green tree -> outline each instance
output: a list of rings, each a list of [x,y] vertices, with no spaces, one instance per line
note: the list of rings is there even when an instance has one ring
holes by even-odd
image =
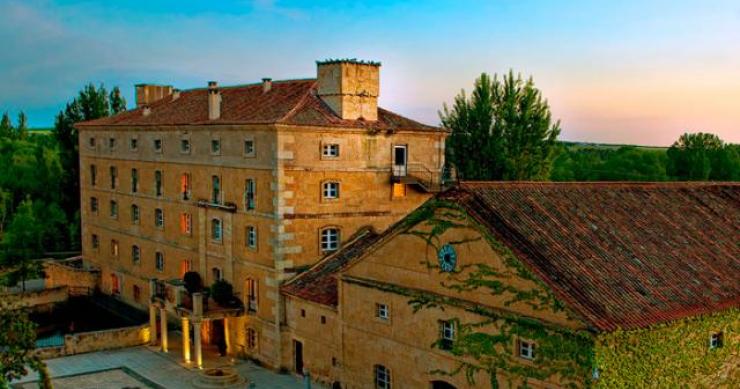
[[[36,325],[29,320],[27,311],[14,306],[8,300],[1,300],[0,305],[0,351],[0,388],[8,388],[12,380],[18,379],[27,375],[29,367],[41,374],[40,387],[50,389],[51,385],[45,365],[39,356],[35,353]]]
[[[4,112],[0,121],[0,138],[11,138],[13,135],[14,129],[8,112]]]
[[[41,274],[41,264],[35,260],[43,254],[43,248],[44,228],[42,222],[35,217],[33,201],[26,199],[21,203],[4,233],[2,239],[3,254],[1,263],[4,270],[3,283],[10,286],[20,283],[23,291],[25,292],[25,281]]]
[[[472,94],[469,99],[464,90],[457,96],[451,109],[445,105],[440,113],[442,125],[452,131],[447,144],[447,159],[455,167],[460,178],[482,180],[547,180],[557,146],[556,141],[560,131],[559,122],[553,122],[548,104],[534,84],[532,77],[525,81],[510,70],[500,81],[497,75],[492,78],[484,72],[475,82]]]
[[[18,124],[15,130],[15,137],[18,139],[27,139],[28,135],[27,117],[25,113],[21,111],[18,116]]]
[[[668,158],[667,169],[667,174],[672,177],[679,180],[709,180],[712,169],[712,161],[718,158],[718,154],[722,151],[724,145],[721,139],[717,135],[706,133],[686,133],[680,136],[678,140],[668,149],[667,154]]]
[[[116,85],[112,90],[109,97],[110,99],[110,107],[112,114],[116,114],[121,112],[126,111],[126,100],[122,96],[119,89]]]

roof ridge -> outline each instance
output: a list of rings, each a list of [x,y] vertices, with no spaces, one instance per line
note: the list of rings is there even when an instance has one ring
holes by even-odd
[[[314,80],[314,82],[304,95],[298,102],[294,107],[293,107],[282,117],[276,120],[276,123],[283,123],[296,114],[296,112],[306,104],[307,99],[312,96],[312,92],[318,81],[319,80]]]

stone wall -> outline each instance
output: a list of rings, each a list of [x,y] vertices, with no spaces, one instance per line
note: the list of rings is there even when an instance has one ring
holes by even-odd
[[[93,290],[99,287],[100,277],[100,271],[83,266],[81,257],[77,257],[63,260],[48,260],[44,262],[44,272],[46,277],[45,281],[47,289],[61,286],[65,286],[73,288],[83,288]]]
[[[150,331],[148,323],[135,326],[114,329],[64,335],[64,346],[43,348],[37,349],[37,353],[44,359],[56,358],[63,356],[79,354],[90,352],[137,346],[147,344],[150,339]]]
[[[11,301],[14,306],[34,307],[34,308],[53,304],[66,301],[69,295],[69,288],[65,286],[57,286],[59,287],[49,288],[38,291],[27,292],[23,294],[14,293],[12,294],[0,294],[0,299],[7,301]]]

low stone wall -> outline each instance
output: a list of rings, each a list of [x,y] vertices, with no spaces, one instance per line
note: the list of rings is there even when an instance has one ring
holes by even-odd
[[[50,306],[53,304],[67,301],[69,297],[69,288],[66,286],[56,286],[58,287],[44,289],[42,290],[23,293],[0,294],[0,299],[11,302],[12,306],[23,306],[35,309],[42,306]]]
[[[135,326],[97,331],[64,335],[64,346],[41,348],[36,350],[37,354],[43,359],[55,358],[63,356],[106,350],[144,345],[148,343],[151,335],[148,323]]]
[[[47,288],[65,285],[74,289],[79,288],[93,290],[99,288],[100,278],[100,271],[85,265],[81,257],[74,257],[63,260],[57,260],[49,259],[44,262],[44,271],[46,278],[46,284]]]

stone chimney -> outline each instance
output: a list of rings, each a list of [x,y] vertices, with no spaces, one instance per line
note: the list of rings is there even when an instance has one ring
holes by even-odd
[[[379,95],[379,73],[380,63],[363,61],[352,59],[341,59],[335,60],[317,61],[317,67],[318,89],[317,94],[335,113],[343,119],[353,120],[362,119],[369,121],[376,121],[378,117],[377,99]]]
[[[270,78],[263,78],[262,81],[263,93],[266,93],[270,91],[272,87],[272,79]]]
[[[139,108],[149,105],[154,102],[160,100],[173,93],[173,87],[170,85],[141,84],[140,84],[135,85],[136,97],[136,107]]]
[[[220,118],[221,114],[221,95],[216,81],[208,81],[208,114],[209,120],[216,120]]]

